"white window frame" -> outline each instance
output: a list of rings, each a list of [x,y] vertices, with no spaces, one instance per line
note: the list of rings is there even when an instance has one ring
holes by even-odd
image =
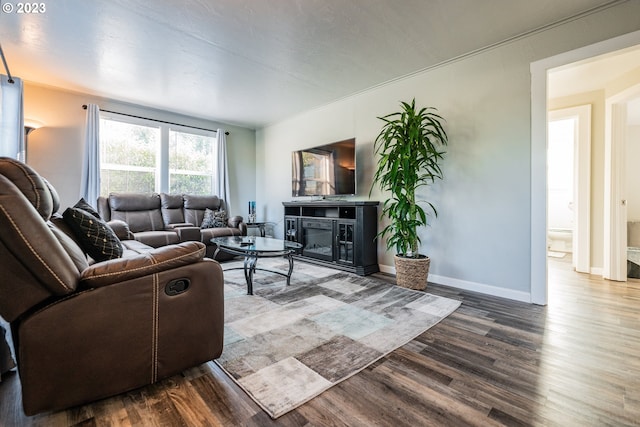
[[[169,137],[170,131],[186,133],[207,137],[216,138],[216,132],[184,126],[160,122],[153,120],[100,111],[100,119],[110,120],[129,124],[150,127],[160,129],[160,141],[157,155],[155,191],[169,193]],[[216,171],[214,170],[211,176],[212,181],[211,186],[214,188],[216,177]],[[199,175],[199,172],[194,171],[193,175]],[[134,170],[130,166],[127,170]],[[102,159],[101,161],[101,170],[102,168]]]
[[[163,172],[167,176],[163,176],[161,182],[165,184],[162,187],[164,192],[168,192],[169,186],[169,135],[170,131],[185,133],[207,137],[213,138],[214,142],[217,136],[215,131],[208,131],[200,129],[196,129],[185,126],[166,124],[165,127],[161,127],[161,147],[166,148],[165,156],[161,155],[161,160],[165,160],[166,164],[163,164]],[[216,163],[215,159],[216,155],[215,150],[215,142],[212,147],[213,163],[212,173],[210,176],[212,193],[217,179],[215,167]],[[206,175],[198,171],[192,171],[191,175]]]

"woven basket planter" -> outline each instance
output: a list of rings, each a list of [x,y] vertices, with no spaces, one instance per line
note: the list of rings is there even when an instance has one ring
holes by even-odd
[[[416,290],[424,290],[427,285],[428,274],[430,265],[430,258],[426,256],[421,256],[421,258],[407,258],[396,255],[395,256],[396,282],[398,286]]]

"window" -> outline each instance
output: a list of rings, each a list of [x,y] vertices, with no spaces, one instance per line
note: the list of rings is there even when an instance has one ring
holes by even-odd
[[[169,193],[212,194],[214,173],[214,162],[213,153],[214,141],[213,137],[170,130],[169,135]]]
[[[160,144],[160,129],[151,127],[127,123],[108,119],[100,119],[100,146],[101,174],[100,179],[101,183],[100,194],[105,196],[112,192],[151,192],[155,191],[158,178],[158,170],[159,162],[158,156]]]
[[[100,124],[101,195],[105,196],[113,192],[162,192],[204,195],[212,194],[215,175],[214,147],[215,143],[215,133],[168,125],[140,119],[124,118],[106,113],[102,113]]]

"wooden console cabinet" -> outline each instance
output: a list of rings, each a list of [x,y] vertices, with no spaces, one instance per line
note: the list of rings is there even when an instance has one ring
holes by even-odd
[[[377,242],[375,238],[377,233],[378,217],[377,208],[380,202],[368,201],[333,201],[323,200],[306,202],[283,202],[284,212],[285,239],[297,242],[303,245],[296,257],[305,260],[352,272],[361,275],[368,275],[379,271],[377,256]]]

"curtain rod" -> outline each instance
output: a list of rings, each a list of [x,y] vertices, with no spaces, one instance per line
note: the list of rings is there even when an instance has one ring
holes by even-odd
[[[0,46],[0,55],[2,59],[8,78],[8,82],[12,84],[16,83],[15,82],[13,79],[9,70],[7,62],[3,51],[1,45]]]
[[[180,126],[194,129],[207,131],[212,132],[218,132],[215,130],[187,125],[155,119],[148,118],[135,115],[118,112],[108,110],[104,110],[100,109],[100,111],[134,118],[152,121],[166,124]],[[82,105],[82,108],[86,110],[88,105],[84,104],[86,105]],[[225,131],[225,135],[229,135],[229,131]]]

